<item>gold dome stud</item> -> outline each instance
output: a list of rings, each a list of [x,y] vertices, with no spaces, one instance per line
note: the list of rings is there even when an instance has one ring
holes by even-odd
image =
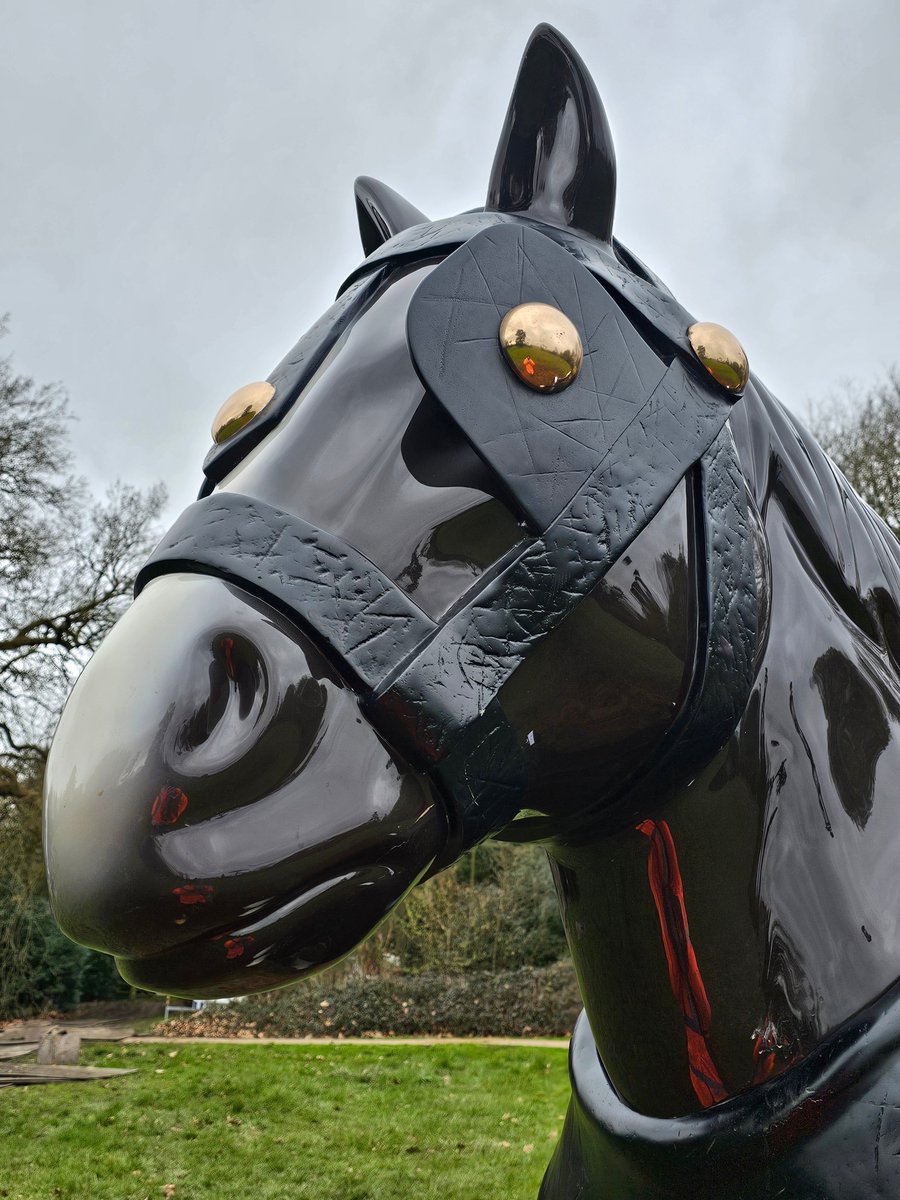
[[[701,322],[691,325],[687,332],[688,339],[698,359],[717,382],[731,392],[741,392],[749,379],[749,366],[747,357],[741,345],[732,333],[720,325],[709,322]]]
[[[545,303],[529,302],[514,307],[502,319],[499,330],[499,339],[506,361],[519,379],[528,386],[538,391],[553,392],[559,391],[570,385],[578,375],[583,359],[583,348],[578,332],[571,320],[559,310]]]
[[[238,389],[226,400],[217,413],[212,425],[212,435],[215,443],[222,443],[232,436],[247,423],[270,402],[275,393],[275,387],[269,382],[262,381],[248,384]]]

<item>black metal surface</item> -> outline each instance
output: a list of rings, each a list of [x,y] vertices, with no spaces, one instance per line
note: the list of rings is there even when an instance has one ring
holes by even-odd
[[[493,164],[485,209],[531,216],[545,223],[578,230],[599,241],[610,241],[615,204],[616,172],[613,144],[603,106],[589,73],[571,46],[551,26],[541,25],[533,32],[519,70]]]
[[[896,989],[845,1024],[797,1067],[751,1093],[694,1116],[667,1120],[643,1116],[622,1103],[603,1071],[585,1014],[578,1020],[572,1041],[569,1062],[574,1091],[563,1132],[539,1193],[541,1200],[580,1198],[595,1200],[767,1200],[780,1196],[817,1200],[896,1196],[900,1190],[900,1000]]]
[[[371,689],[383,679],[387,664],[404,659],[426,639],[435,626],[390,579],[340,539],[259,500],[224,491],[191,504],[165,536],[137,577],[136,594],[156,576],[177,571],[194,571],[215,575],[246,586],[250,592],[259,594],[315,632],[319,642],[336,661],[342,662],[355,683]]]
[[[369,255],[391,237],[408,228],[428,221],[427,217],[390,187],[370,177],[362,176],[357,178],[354,187],[360,232],[364,253]]]
[[[528,48],[496,161],[490,201],[504,208],[409,228],[422,215],[375,183],[364,185],[363,240],[370,254],[335,307],[275,372],[276,400],[206,463],[220,490],[184,515],[143,572],[141,595],[77,683],[47,766],[47,851],[55,913],[73,936],[123,956],[128,977],[149,987],[203,996],[276,986],[329,963],[365,936],[413,884],[489,834],[546,841],[586,1008],[573,1045],[574,1103],[541,1195],[547,1200],[661,1195],[810,1200],[896,1194],[897,1000],[878,1001],[900,978],[900,833],[895,796],[900,766],[900,545],[755,378],[735,404],[691,358],[686,310],[610,233],[612,186],[597,187],[595,212],[585,180],[611,177],[612,149],[594,88],[567,42],[541,26]],[[495,339],[500,315],[523,299],[551,300],[577,323],[588,355],[582,381],[559,395],[538,397],[507,372]]]

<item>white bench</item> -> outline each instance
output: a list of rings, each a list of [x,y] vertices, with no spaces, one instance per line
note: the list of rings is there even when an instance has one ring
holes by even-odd
[[[208,1001],[204,1000],[193,1000],[180,1003],[168,1003],[168,997],[164,1010],[164,1020],[168,1020],[171,1013],[179,1012],[192,1013],[200,1011],[207,1005]]]

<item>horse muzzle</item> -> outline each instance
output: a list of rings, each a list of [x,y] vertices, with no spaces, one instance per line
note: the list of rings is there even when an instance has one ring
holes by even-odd
[[[446,840],[446,819],[424,780],[386,746],[360,712],[356,698],[299,630],[265,603],[223,580],[178,573],[153,581],[113,630],[76,685],[59,725],[48,762],[46,782],[46,851],[54,911],[63,930],[79,941],[118,956],[126,979],[150,989],[201,996],[233,994],[285,984],[342,957],[367,935],[430,866]]]

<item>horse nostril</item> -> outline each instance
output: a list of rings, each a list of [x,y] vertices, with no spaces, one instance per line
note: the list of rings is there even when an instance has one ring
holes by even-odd
[[[444,830],[441,814],[360,717],[356,699],[305,637],[270,607],[219,579],[172,575],[149,584],[94,656],[72,693],[54,740],[46,772],[46,843],[54,910],[65,928],[88,943],[111,952],[147,956],[233,925],[232,944],[215,948],[222,961],[254,959],[261,947],[251,949],[242,925],[252,915],[330,874],[339,846],[350,845],[353,855],[383,856],[408,836],[418,851],[423,827],[436,842]]]
[[[159,749],[160,785],[178,785],[191,800],[190,823],[209,812],[251,802],[282,785],[295,773],[322,734],[329,694],[313,655],[258,612],[249,609],[237,617],[207,627],[188,640],[180,665],[180,677],[165,715]]]
[[[213,654],[217,664],[220,660],[226,677],[238,699],[238,716],[244,720],[250,713],[256,700],[266,686],[267,678],[264,663],[257,648],[246,637],[230,634],[223,634],[213,642]]]
[[[181,717],[174,742],[177,754],[188,754],[207,743],[213,737],[234,737],[240,727],[257,723],[266,704],[269,691],[269,675],[259,648],[248,638],[235,633],[218,634],[200,651],[206,662],[207,685],[199,697],[194,697],[190,710]]]

